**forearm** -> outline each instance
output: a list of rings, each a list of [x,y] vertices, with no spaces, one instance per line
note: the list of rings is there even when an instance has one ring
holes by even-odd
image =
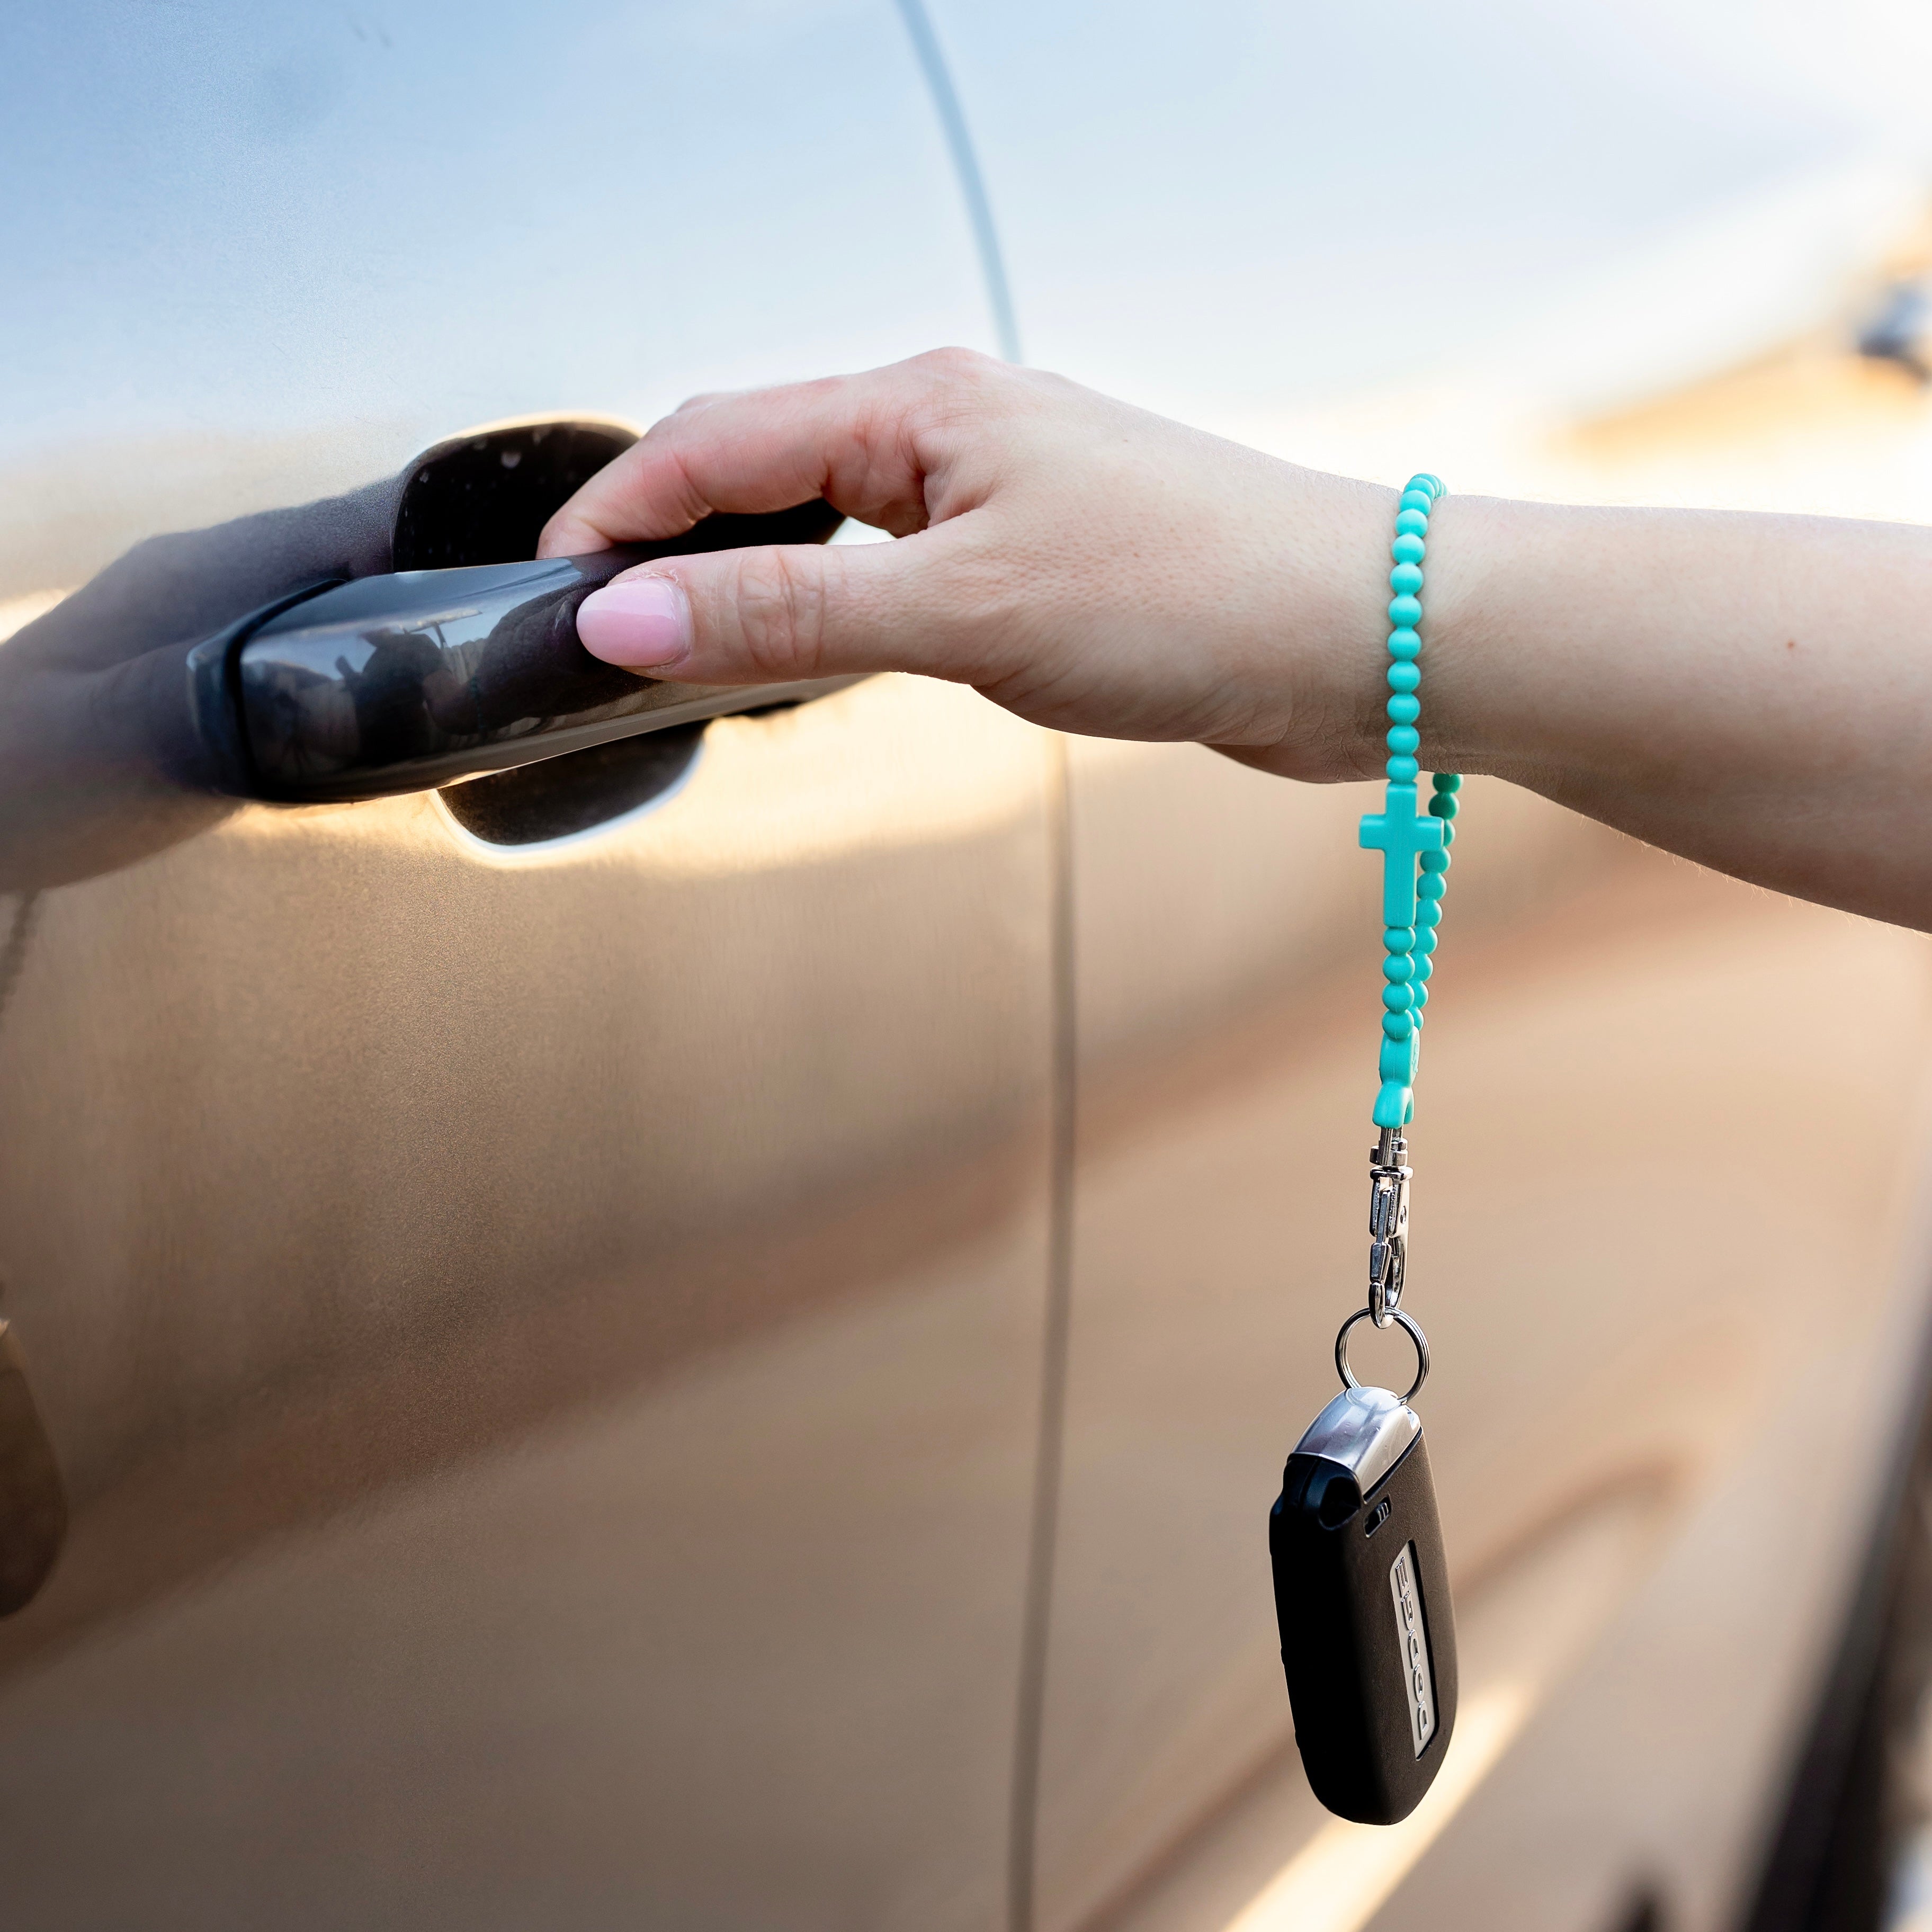
[[[1450,496],[1432,519],[1427,570],[1423,758],[1426,766],[1496,774],[1685,856],[1778,889],[1903,923],[1932,928],[1932,794],[1923,781],[1932,742],[1932,531],[1826,519],[1659,510],[1582,509]]]

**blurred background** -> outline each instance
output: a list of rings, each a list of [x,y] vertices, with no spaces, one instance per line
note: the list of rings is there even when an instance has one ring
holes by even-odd
[[[1709,503],[1918,518],[1929,500],[1922,389],[1932,137],[1924,107],[1932,16],[1886,0],[1832,8],[1722,0],[1591,0],[1560,8],[1522,0],[1402,12],[1234,4],[1010,7],[937,9],[977,126],[1032,360],[1296,459],[1377,476],[1407,467],[1413,448],[1439,449],[1461,488],[1630,501]]]

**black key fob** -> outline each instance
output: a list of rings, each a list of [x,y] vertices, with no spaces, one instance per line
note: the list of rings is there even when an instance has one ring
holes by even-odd
[[[1270,1546],[1282,1652],[1300,1756],[1314,1792],[1330,1811],[1360,1823],[1394,1824],[1411,1813],[1433,1781],[1453,1730],[1458,1692],[1454,1622],[1433,1486],[1420,1420],[1402,1398],[1384,1389],[1346,1388],[1315,1420],[1290,1456],[1270,1523]]]

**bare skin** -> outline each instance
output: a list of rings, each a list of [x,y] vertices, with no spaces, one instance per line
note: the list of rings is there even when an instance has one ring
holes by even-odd
[[[774,510],[816,496],[902,540],[889,545],[748,550],[651,562],[589,600],[579,622],[587,646],[643,673],[718,685],[897,669],[964,682],[1034,722],[1076,734],[1201,742],[1280,776],[1321,782],[1372,776],[1382,769],[1385,582],[1396,493],[1280,462],[1034,372],[949,350],[864,375],[688,402],[591,482],[550,523],[542,554],[580,554],[626,540],[672,536],[711,512]],[[1426,565],[1422,765],[1497,775],[1699,862],[1802,897],[1932,930],[1932,793],[1922,783],[1932,728],[1932,530],[1812,518],[1553,506],[1450,495],[1432,516]]]

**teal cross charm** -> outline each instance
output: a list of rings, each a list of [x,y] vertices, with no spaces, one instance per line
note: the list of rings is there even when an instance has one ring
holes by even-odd
[[[1415,925],[1417,910],[1417,868],[1419,856],[1424,851],[1442,849],[1444,842],[1443,820],[1418,811],[1418,789],[1413,784],[1391,782],[1388,784],[1384,812],[1363,816],[1358,840],[1362,848],[1382,850],[1384,856],[1383,915],[1385,927],[1410,928]]]

